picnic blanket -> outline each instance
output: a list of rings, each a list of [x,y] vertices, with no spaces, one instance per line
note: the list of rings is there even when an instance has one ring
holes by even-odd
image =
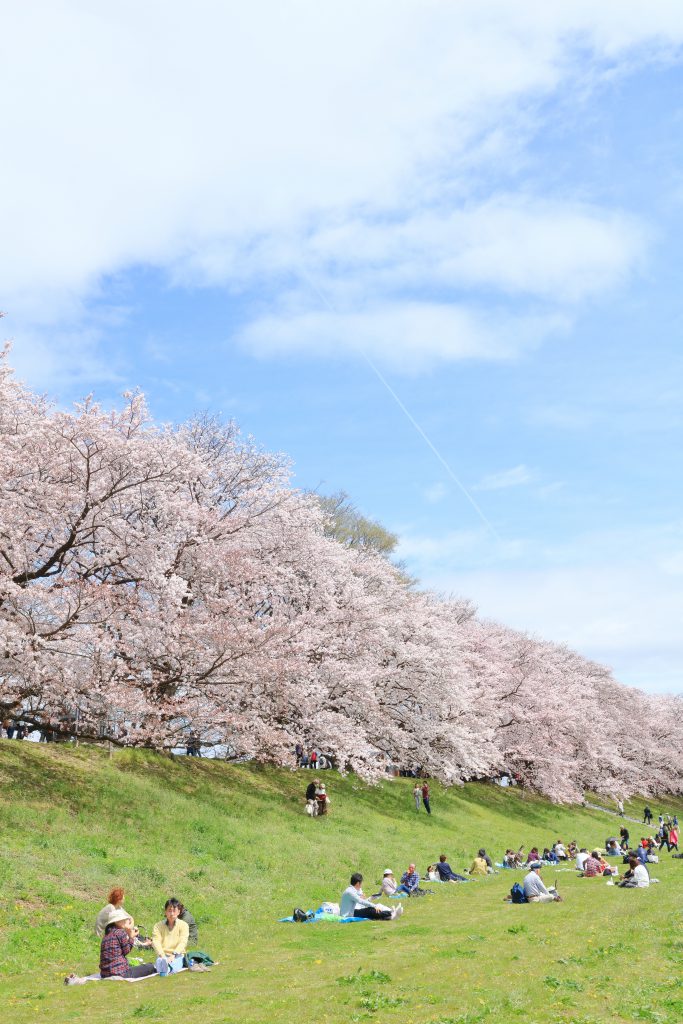
[[[151,974],[140,977],[126,978],[118,976],[103,978],[98,972],[87,976],[77,976],[67,979],[66,983],[70,985],[77,985],[84,984],[88,982],[103,981],[120,981],[133,983],[146,980],[153,977],[161,977],[157,974]],[[173,976],[189,969],[184,967],[179,970],[173,972]]]
[[[310,910],[307,913],[312,916],[305,921],[300,923],[312,923],[323,922],[343,924],[352,923],[361,923],[369,919],[350,917],[343,917],[337,914],[333,914],[325,912],[319,907],[315,912]],[[277,920],[280,922],[286,922],[290,923],[294,922],[294,916],[289,916]]]

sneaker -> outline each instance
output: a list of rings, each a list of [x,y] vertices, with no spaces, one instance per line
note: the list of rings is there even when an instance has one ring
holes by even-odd
[[[396,919],[403,915],[404,909],[403,904],[399,903],[395,910],[394,909],[393,919]]]

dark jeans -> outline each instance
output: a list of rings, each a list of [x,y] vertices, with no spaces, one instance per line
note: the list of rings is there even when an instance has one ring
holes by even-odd
[[[125,976],[129,978],[138,978],[150,976],[157,973],[155,965],[150,963],[145,963],[136,965],[129,968]]]
[[[430,813],[431,815],[430,802],[430,798],[428,797],[423,797],[423,802],[425,809],[429,815]]]
[[[391,911],[380,911],[373,907],[355,909],[353,917],[358,918],[364,918],[378,920],[387,920],[391,919]]]

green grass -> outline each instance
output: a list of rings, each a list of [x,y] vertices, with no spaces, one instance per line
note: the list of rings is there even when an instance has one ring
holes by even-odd
[[[309,820],[302,812],[301,792],[309,774],[188,759],[170,760],[134,750],[107,757],[103,750],[0,742],[0,964],[4,1018],[14,1024],[45,1019],[55,1024],[68,1021],[233,1024],[367,1021],[424,1024],[649,1022],[676,1024],[683,1018],[683,992],[680,987],[683,862],[667,858],[653,871],[662,883],[643,891],[625,891],[559,872],[564,904],[512,908],[501,900],[519,873],[508,872],[465,886],[436,886],[435,896],[407,902],[404,917],[395,923],[341,926],[277,924],[295,906],[314,909],[324,898],[337,900],[352,870],[362,870],[370,893],[387,865],[398,872],[413,858],[421,868],[445,851],[454,867],[466,867],[482,843],[498,858],[506,845],[545,845],[559,837],[589,846],[603,842],[617,821],[599,812],[553,806],[528,794],[480,784],[446,790],[433,787],[433,817],[413,811],[410,780],[394,780],[373,788],[326,772],[333,813],[327,819]],[[222,963],[210,973],[151,980],[135,985],[106,983],[66,989],[61,980],[71,968],[83,973],[96,969],[99,949],[91,925],[110,887],[119,882],[127,889],[126,907],[147,930],[160,918],[164,898],[177,894],[191,908],[200,925],[200,945]],[[653,810],[683,811],[681,802],[649,803]],[[644,802],[634,800],[626,809],[640,812]]]

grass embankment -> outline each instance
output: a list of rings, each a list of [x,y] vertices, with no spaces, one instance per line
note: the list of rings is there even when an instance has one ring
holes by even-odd
[[[444,791],[434,787],[432,818],[414,813],[410,780],[393,780],[373,789],[326,772],[333,813],[327,819],[309,820],[302,812],[301,792],[310,774],[187,759],[174,761],[132,750],[108,758],[102,750],[0,742],[1,883],[0,888],[0,960],[3,1018],[12,1024],[45,1019],[53,1024],[80,1019],[92,1024],[141,1020],[171,1024],[193,1020],[207,1024],[373,1021],[424,1024],[630,1022],[640,1020],[669,1024],[683,1020],[683,994],[680,987],[682,863],[666,856],[654,872],[662,883],[642,891],[625,891],[560,872],[564,904],[512,908],[501,900],[519,873],[508,872],[465,886],[435,886],[435,896],[406,902],[404,918],[394,923],[344,926],[276,924],[295,906],[315,908],[324,898],[337,900],[352,870],[362,870],[370,893],[387,865],[398,873],[413,858],[420,868],[444,851],[456,869],[466,867],[482,843],[497,859],[506,845],[545,845],[560,837],[591,847],[613,831],[617,819],[579,808],[558,808],[522,792],[475,784]],[[97,969],[98,949],[91,922],[116,882],[127,888],[126,908],[149,930],[169,894],[181,897],[200,922],[200,945],[223,963],[211,973],[150,980],[136,985],[106,983],[66,989],[61,982],[68,969],[84,973]],[[643,801],[632,801],[626,810],[640,813]],[[681,813],[681,804],[669,801],[662,808]]]

